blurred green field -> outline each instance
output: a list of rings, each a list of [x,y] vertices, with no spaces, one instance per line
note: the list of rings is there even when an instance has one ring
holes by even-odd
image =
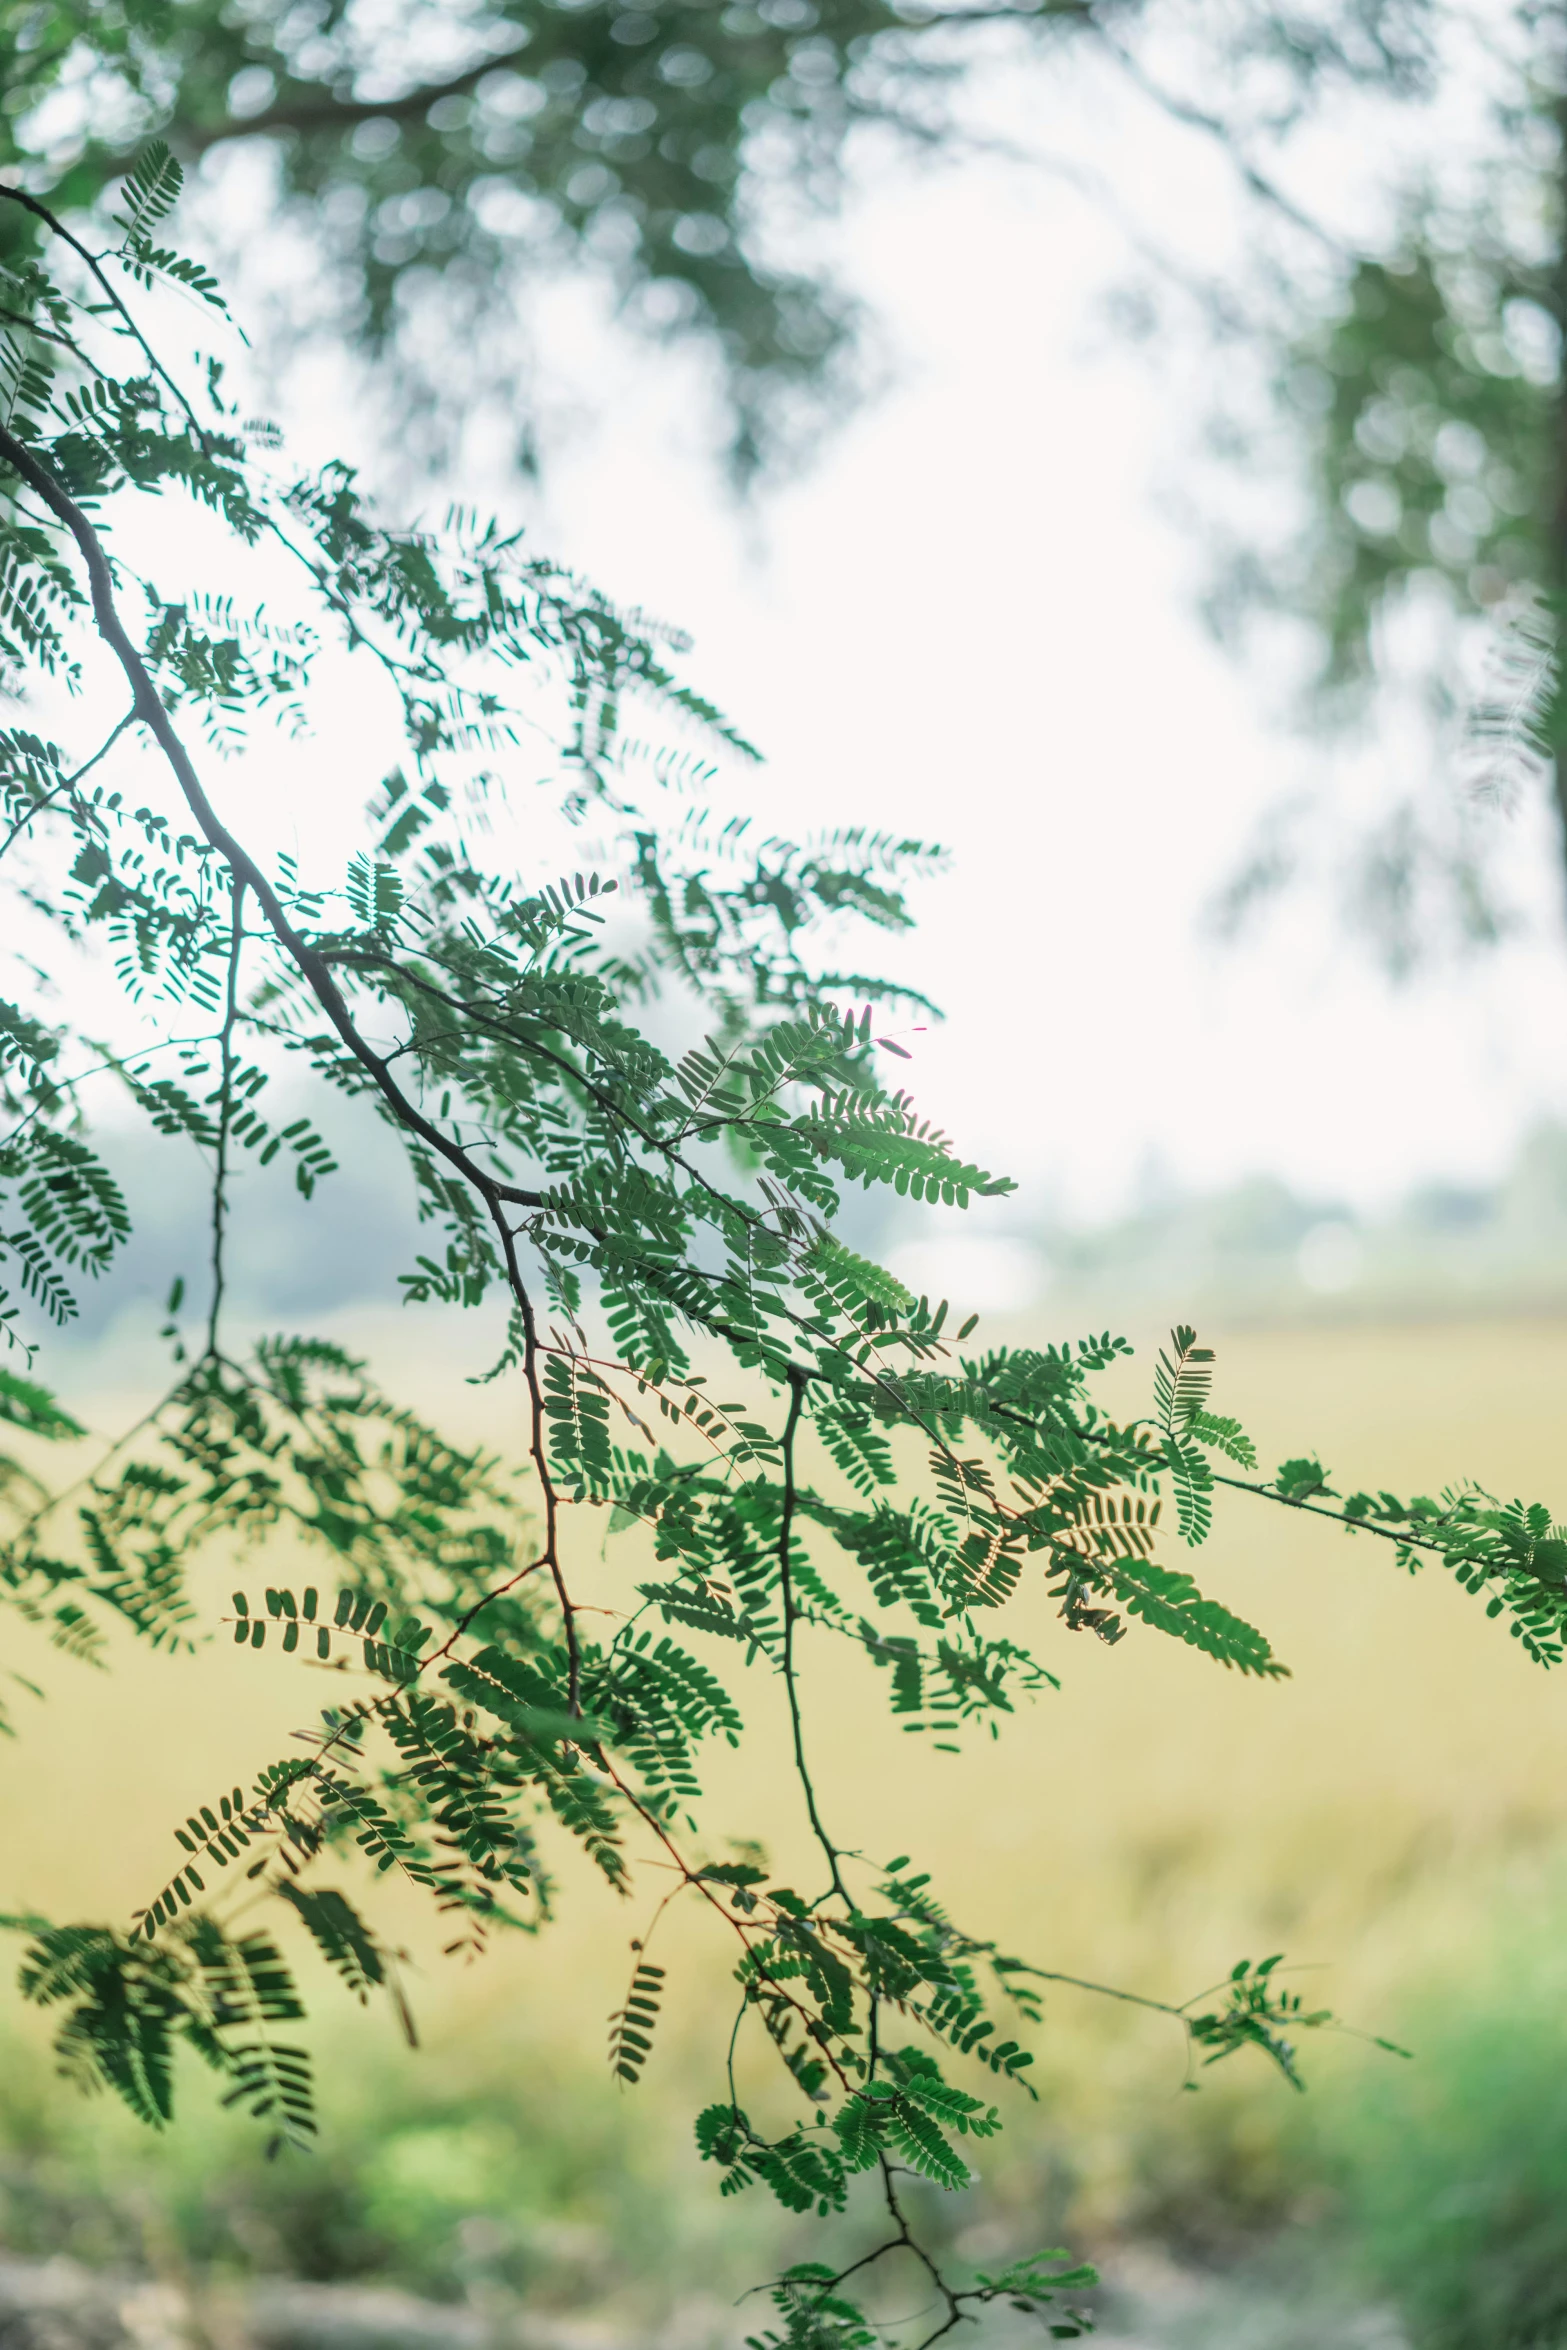
[[[1044,1966],[1176,2000],[1213,1983],[1236,1958],[1287,1950],[1303,1990],[1368,2032],[1398,2035],[1447,1982],[1497,1978],[1499,1936],[1554,1949],[1567,1760],[1567,1681],[1537,1669],[1475,1603],[1436,1576],[1403,1577],[1385,1546],[1231,1495],[1198,1568],[1210,1591],[1264,1627],[1294,1678],[1254,1685],[1137,1626],[1114,1651],[1064,1632],[1029,1599],[1018,1612],[1063,1686],[1001,1739],[952,1758],[895,1733],[847,1736],[833,1660],[816,1686],[809,1730],[835,1835],[875,1856],[912,1849],[965,1921]],[[623,1993],[627,1951],[663,1887],[650,1868],[625,1906],[569,1870],[558,1924],[461,1969],[441,1962],[424,1919],[405,1915],[424,2049],[402,2050],[385,2018],[362,2019],[324,1991],[317,2045],[339,2060],[326,2092],[328,2127],[351,2133],[379,2110],[418,2137],[447,2236],[427,2285],[453,2290],[452,2216],[483,2150],[462,2140],[463,2112],[508,2140],[513,2202],[533,2202],[557,2233],[591,2205],[598,2225],[658,2235],[671,2193],[685,2201],[691,2242],[709,2242],[718,2200],[687,2151],[690,2100],[711,2093],[726,1955],[694,1918],[661,1926],[670,2026],[638,2093],[615,2093],[602,2077],[603,2018]],[[1038,2041],[1039,2108],[1017,2100],[990,2187],[961,2221],[976,2244],[1035,2233],[1043,2212],[1098,2242],[1151,2231],[1202,2252],[1300,2216],[1332,2164],[1306,2153],[1299,2101],[1260,2069],[1188,2098],[1180,2034],[1163,2020],[1060,1989]],[[169,1874],[174,1819],[279,1753],[320,1692],[280,1660],[220,1649],[202,1669],[132,1654],[111,1677],[48,1660],[49,1704],[19,1700],[17,1739],[0,1752],[0,1899],[55,1915],[124,1916]],[[1336,1483],[1431,1491],[1456,1474],[1567,1509],[1567,1322],[1511,1321],[1221,1333],[1215,1404],[1242,1416],[1266,1465],[1315,1446]],[[1,2104],[57,2166],[126,2143],[118,2125],[59,2118],[41,2083],[35,2024],[19,2021]],[[720,1825],[807,1869],[788,1775],[759,1753],[723,1765]],[[1396,2110],[1411,2069],[1354,2038],[1308,2051],[1319,2111]],[[495,1392],[441,1386],[400,1340],[412,1386],[453,1425],[505,1439]],[[1116,1402],[1137,1408],[1159,1333],[1134,1331],[1139,1355],[1114,1378]],[[594,1575],[607,1605],[636,1560],[613,1545]],[[213,1593],[231,1589],[230,1561],[213,1562]],[[748,1706],[760,1718],[776,1693],[759,1683]],[[14,2200],[0,2232],[27,2231]]]

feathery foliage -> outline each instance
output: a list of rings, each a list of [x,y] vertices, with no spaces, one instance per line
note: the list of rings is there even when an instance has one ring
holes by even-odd
[[[647,806],[621,738],[626,712],[748,755],[650,630],[495,526],[459,514],[442,533],[392,530],[366,508],[347,465],[291,474],[271,435],[247,436],[216,367],[184,388],[132,308],[150,276],[197,283],[146,241],[178,189],[168,158],[152,152],[126,184],[122,248],[13,273],[8,290],[34,387],[0,430],[13,507],[13,604],[52,617],[15,645],[11,687],[49,705],[62,668],[83,681],[66,714],[100,735],[68,750],[17,728],[6,734],[17,937],[46,936],[56,977],[112,969],[124,1002],[108,1046],[74,1021],[72,985],[3,1010],[7,1278],[0,1600],[74,1656],[103,1659],[112,1622],[192,1660],[225,1631],[263,1673],[330,1675],[314,1724],[245,1786],[199,1754],[163,1881],[113,1925],[23,1919],[22,1994],[58,2014],[61,2067],[159,2126],[173,2116],[181,2051],[199,2058],[280,2148],[307,2146],[315,2123],[293,1951],[314,1946],[356,2001],[385,1997],[411,2033],[375,1890],[393,1874],[431,1905],[453,1954],[545,1924],[575,1866],[627,1899],[698,1907],[734,1954],[729,2068],[695,2132],[726,2196],[757,2189],[824,2219],[872,2182],[888,2228],[869,2258],[919,2265],[936,2296],[933,2335],[1003,2299],[1071,2335],[1086,2274],[1050,2252],[965,2282],[919,2243],[901,2197],[908,2174],[955,2192],[1028,2071],[1051,1973],[953,1920],[909,1855],[878,1867],[828,1824],[847,1806],[813,1776],[806,1706],[818,1658],[834,1649],[862,1662],[861,1702],[944,1749],[990,1735],[1056,1675],[1001,1627],[1024,1584],[1050,1592],[1062,1638],[1162,1632],[1243,1675],[1281,1674],[1267,1640],[1160,1555],[1170,1494],[1180,1540],[1200,1546],[1221,1487],[1308,1512],[1446,1567],[1546,1665],[1559,1659],[1567,1610],[1567,1535],[1546,1510],[1456,1487],[1440,1500],[1333,1492],[1315,1459],[1262,1476],[1239,1423],[1210,1409],[1213,1356],[1183,1327],[1159,1361],[1150,1415],[1117,1421],[1093,1397],[1124,1340],[987,1351],[833,1232],[845,1182],[962,1205],[1006,1192],[882,1077],[880,1016],[900,990],[833,970],[840,932],[906,925],[902,882],[931,852],[850,829],[802,845],[689,814],[660,769]],[[515,1460],[457,1444],[384,1393],[362,1361],[309,1332],[235,1343],[224,1303],[242,1154],[294,1163],[300,1215],[331,1194],[334,1095],[414,1181],[425,1238],[402,1283],[409,1302],[485,1308],[524,1433]],[[74,1482],[49,1483],[41,1464],[82,1431],[33,1370],[52,1326],[135,1238],[97,1107],[109,1082],[161,1138],[204,1166],[211,1208],[204,1310],[170,1296],[171,1386],[155,1409]],[[240,839],[187,745],[295,716],[318,642],[348,646],[402,718],[404,763],[373,785],[362,844],[332,881]],[[779,1683],[812,1873],[793,1885],[755,1847],[716,1857],[704,1810],[758,1675]],[[468,811],[543,725],[559,725],[558,799],[596,846],[569,878],[513,873]],[[1167,2013],[1205,2064],[1252,2047],[1295,2083],[1299,2034],[1331,2023],[1285,1988],[1273,1956]],[[216,601],[138,567],[133,524],[146,500],[190,499],[230,536],[233,569]],[[778,2280],[771,2342],[869,2343],[843,2270],[815,2262]],[[655,2058],[655,2020],[680,1988],[649,1955],[644,1923],[609,2058],[628,2087]],[[797,2118],[754,2120],[737,2095],[733,2048],[744,2027],[775,2056]],[[246,621],[240,598],[252,553],[297,557],[298,617]],[[713,1025],[682,1057],[656,1039],[645,1006],[659,988]],[[582,1603],[582,1564],[603,1548],[621,1573],[614,1610]],[[265,1581],[270,1542],[314,1558],[313,1581]]]

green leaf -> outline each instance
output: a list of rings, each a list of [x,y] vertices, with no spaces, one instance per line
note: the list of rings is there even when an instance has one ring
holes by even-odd
[[[174,209],[183,185],[183,172],[163,140],[152,140],[145,146],[122,183],[122,201],[126,209],[114,216],[116,225],[124,231],[124,249],[128,249],[145,238],[147,231]]]
[[[27,1434],[57,1440],[83,1436],[87,1432],[61,1405],[49,1390],[0,1366],[0,1420],[17,1427]]]

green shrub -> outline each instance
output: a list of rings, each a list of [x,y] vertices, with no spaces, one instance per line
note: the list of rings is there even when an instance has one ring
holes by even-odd
[[[1567,1962],[1549,1934],[1518,1936],[1511,1951],[1480,1976],[1429,1988],[1413,2002],[1404,2028],[1416,2059],[1362,2083],[1358,2096],[1331,2098],[1318,2121],[1324,2172],[1335,2183],[1339,2226],[1368,2285],[1397,2304],[1418,2350],[1555,2350],[1567,2341]]]
[[[13,2042],[0,2051],[0,2247],[27,2257],[70,2256],[95,2266],[203,2276],[285,2274],[320,2281],[389,2283],[442,2300],[498,2291],[538,2303],[612,2297],[631,2273],[661,2278],[692,2249],[681,2207],[693,2203],[684,2160],[669,2164],[652,2112],[645,2130],[629,2127],[625,2101],[594,2067],[553,2065],[533,2050],[458,2050],[403,2074],[352,2070],[324,2120],[318,2157],[269,2160],[245,2119],[193,2101],[187,2127],[151,2141],[101,2100],[83,2106],[34,2049]]]
[[[1396,2313],[1412,2350],[1562,2350],[1567,2343],[1567,1949],[1561,1933],[1567,1902],[1559,1887],[1539,1889],[1527,1904],[1494,1884],[1473,1886],[1479,1930],[1463,1948],[1451,1941],[1376,2021],[1412,2052],[1408,2062],[1346,2047],[1338,2063],[1318,2066],[1310,2094],[1285,2106],[1251,2097],[1239,2081],[1186,2102],[1137,2147],[1127,2217],[1133,2233],[1154,2237],[1183,2260],[1222,2264],[1279,2310],[1329,2291]],[[1403,1921],[1399,1942],[1419,1948],[1414,1919]]]

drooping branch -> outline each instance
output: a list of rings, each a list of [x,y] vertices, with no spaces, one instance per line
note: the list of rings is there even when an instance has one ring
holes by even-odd
[[[171,134],[180,148],[198,155],[224,142],[283,133],[311,134],[349,128],[376,118],[402,121],[417,118],[442,99],[468,95],[492,72],[505,69],[528,45],[525,40],[491,52],[478,63],[441,81],[424,83],[391,98],[365,99],[302,87],[248,117],[228,116],[220,123],[197,124],[181,121],[171,126]]]
[[[794,1649],[794,1635],[799,1613],[794,1591],[790,1549],[796,1505],[795,1445],[808,1379],[791,1364],[787,1373],[790,1399],[782,1443],[783,1492],[778,1545],[779,1572],[783,1622],[782,1667],[790,1715],[796,1771],[802,1787],[811,1827],[826,1859],[833,1889],[846,1905],[852,1906],[842,1880],[839,1850],[822,1821],[806,1754]]]
[[[545,1414],[536,1323],[505,1210],[508,1205],[535,1208],[544,1205],[544,1195],[498,1181],[430,1122],[395,1082],[386,1056],[374,1051],[353,1020],[327,960],[295,928],[266,874],[217,816],[143,659],[119,618],[108,557],[93,527],[74,499],[8,429],[0,425],[0,455],[69,529],[87,569],[95,624],[133,687],[133,716],[152,733],[206,842],[222,857],[233,879],[235,932],[230,971],[231,991],[237,972],[240,909],[246,889],[256,895],[274,935],[307,983],[349,1052],[370,1074],[401,1125],[443,1156],[482,1197],[497,1235],[508,1284],[526,1331],[524,1374],[529,1393],[529,1450],[538,1476],[546,1513],[545,1563],[549,1566],[562,1613],[569,1658],[569,1711],[579,1713],[581,1660],[575,1615],[558,1550],[558,1504],[545,1446]],[[209,1324],[209,1351],[216,1342],[217,1315],[223,1295],[223,1230],[226,1159],[220,1157],[214,1212],[212,1309]],[[228,1112],[228,1052],[236,1003],[224,1028],[223,1118]],[[227,1123],[220,1130],[226,1152]]]
[[[1210,110],[1172,90],[1153,75],[1111,25],[1093,14],[1086,19],[1106,53],[1112,57],[1130,84],[1174,121],[1200,132],[1223,149],[1226,158],[1248,193],[1339,261],[1348,264],[1360,257],[1353,247],[1305,209],[1244,151],[1230,125]]]
[[[306,982],[349,1053],[369,1074],[400,1123],[445,1159],[489,1202],[542,1207],[543,1195],[495,1180],[422,1114],[396,1083],[387,1057],[375,1051],[357,1028],[327,959],[294,927],[270,879],[216,813],[140,653],[124,627],[116,607],[111,566],[98,535],[77,502],[9,429],[0,425],[0,456],[68,529],[80,552],[88,578],[95,622],[100,635],[119,663],[133,691],[133,715],[153,736],[206,843],[220,855],[233,877],[252,890],[277,940]]]
[[[180,406],[200,446],[207,447],[207,436],[192,405],[151,345],[123,298],[103,268],[101,260],[59,220],[51,210],[23,188],[0,181],[0,200],[14,203],[40,221],[78,256],[99,286],[109,306],[141,350],[148,366]]]
[[[246,880],[235,875],[231,890],[231,934],[220,1045],[218,1140],[212,1192],[210,1288],[206,1351],[208,1358],[216,1355],[226,1286],[226,1248],[228,1213],[229,1153],[233,1117],[234,1037],[240,1011],[239,984],[244,935],[243,920]]]
[[[0,858],[4,857],[18,838],[38,816],[44,813],[61,797],[72,793],[85,776],[104,759],[129,726],[136,722],[137,712],[134,708],[122,717],[102,744],[81,765],[49,787],[19,813],[0,844]]]

